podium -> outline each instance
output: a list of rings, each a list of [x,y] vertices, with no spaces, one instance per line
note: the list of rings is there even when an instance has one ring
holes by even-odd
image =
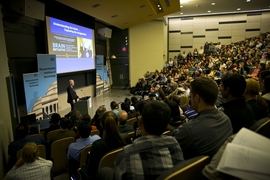
[[[80,99],[80,100],[74,104],[74,109],[78,110],[79,112],[80,110],[81,115],[88,114],[92,117],[92,101],[91,96],[86,96],[81,98]]]

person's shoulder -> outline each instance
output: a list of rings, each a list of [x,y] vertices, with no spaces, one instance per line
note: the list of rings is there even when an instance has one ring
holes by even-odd
[[[102,138],[98,135],[94,135],[90,137],[96,140],[98,140]]]

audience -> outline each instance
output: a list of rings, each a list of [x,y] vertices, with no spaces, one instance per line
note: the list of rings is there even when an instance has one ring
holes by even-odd
[[[270,108],[270,76],[266,76],[263,81],[263,86],[262,90],[264,93],[264,95],[262,96],[266,101],[268,104],[268,108]]]
[[[119,104],[118,104],[114,101],[113,101],[110,103],[111,111],[117,115],[119,111]]]
[[[92,126],[96,126],[97,128],[100,132],[100,137],[103,137],[103,129],[101,125],[101,119],[103,115],[106,111],[106,107],[103,105],[101,105],[96,111],[96,112],[92,120]]]
[[[180,147],[176,140],[172,137],[168,136],[163,136],[162,134],[166,129],[167,124],[170,120],[170,108],[163,102],[156,101],[152,101],[145,105],[143,109],[142,116],[139,120],[139,125],[142,132],[142,137],[135,140],[133,144],[125,146],[122,151],[118,155],[115,161],[114,173],[112,169],[105,169],[100,172],[101,176],[111,177],[112,180],[113,173],[114,175],[114,179],[155,179],[163,172],[172,167],[178,163],[184,160],[182,152]]]
[[[50,127],[45,130],[44,132],[44,136],[46,139],[48,132],[55,130],[60,129],[59,122],[61,117],[60,116],[58,113],[54,113],[54,115],[53,113],[50,119]]]
[[[61,118],[60,121],[60,130],[56,135],[51,138],[50,143],[53,143],[54,141],[62,139],[68,137],[72,137],[76,138],[76,133],[73,131],[71,131],[68,129],[70,124],[70,120],[68,118],[64,117],[65,118]]]
[[[16,161],[16,157],[17,151],[23,148],[25,144],[29,142],[33,142],[37,144],[42,144],[46,146],[47,144],[45,140],[38,136],[28,136],[29,131],[30,127],[29,122],[25,122],[20,124],[16,127],[16,135],[13,142],[10,143],[8,147],[8,153],[10,156],[11,157],[10,162],[12,166],[13,166]]]
[[[203,77],[201,78],[197,78],[191,82],[190,86],[191,90],[190,93],[191,101],[191,105],[198,114],[193,120],[185,123],[181,125],[175,137],[179,143],[183,151],[184,157],[186,159],[201,155],[207,155],[212,157],[222,145],[227,138],[232,134],[232,127],[229,118],[223,112],[219,111],[215,108],[215,103],[217,99],[218,93],[218,87],[216,83],[212,80],[208,78]]]
[[[6,180],[20,180],[25,179],[29,180],[46,179],[51,179],[51,169],[53,165],[51,161],[43,159],[44,158],[39,157],[39,150],[37,145],[33,142],[29,142],[24,145],[22,152],[22,156],[16,163],[12,169],[6,174],[5,179]]]
[[[123,140],[118,130],[117,120],[117,116],[111,111],[107,112],[105,112],[101,119],[102,126],[104,130],[104,135],[102,139],[95,141],[92,145],[91,151],[90,155],[88,159],[88,163],[86,166],[87,171],[86,173],[88,174],[89,178],[95,178],[98,171],[99,163],[102,157],[107,153],[115,149],[120,148],[126,145],[125,140]]]
[[[91,126],[89,122],[81,122],[78,127],[78,132],[80,136],[80,138],[76,140],[76,142],[70,144],[68,148],[67,154],[67,158],[70,160],[74,160],[78,162],[79,162],[80,158],[80,155],[83,148],[87,146],[92,144],[93,143],[97,140],[102,139],[97,135],[90,136],[91,128]]]
[[[120,110],[117,115],[119,124],[118,129],[120,133],[126,133],[133,132],[134,130],[132,126],[131,125],[127,125],[126,123],[128,119],[128,115],[126,111],[124,110]]]
[[[233,133],[237,133],[242,127],[250,128],[253,123],[254,125],[255,121],[255,116],[252,109],[246,102],[243,96],[246,88],[246,82],[244,77],[239,74],[236,73],[232,74],[226,74],[221,80],[220,89],[222,96],[228,101],[224,104],[221,105],[224,109],[224,113],[230,118],[232,125],[233,129]]]
[[[84,114],[82,117],[82,121],[86,122],[90,122],[88,123],[92,124],[92,120],[90,115],[88,114]],[[93,130],[97,130],[97,127],[93,125],[91,127],[92,132]]]

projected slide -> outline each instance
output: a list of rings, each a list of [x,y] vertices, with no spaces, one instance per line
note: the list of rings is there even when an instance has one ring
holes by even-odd
[[[57,73],[64,73],[80,71],[95,69],[95,62],[94,60],[95,54],[94,31],[91,29],[87,28],[74,24],[60,20],[50,17],[46,17],[47,33],[48,42],[49,54],[55,54],[56,56]]]

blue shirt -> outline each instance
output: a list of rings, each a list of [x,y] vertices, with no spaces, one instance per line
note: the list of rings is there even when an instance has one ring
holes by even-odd
[[[67,157],[67,158],[71,160],[75,160],[79,161],[80,159],[80,155],[83,148],[87,146],[92,144],[95,141],[99,139],[102,139],[97,135],[93,135],[95,136],[90,136],[87,138],[80,138],[76,140],[76,142],[70,144],[68,148]]]

